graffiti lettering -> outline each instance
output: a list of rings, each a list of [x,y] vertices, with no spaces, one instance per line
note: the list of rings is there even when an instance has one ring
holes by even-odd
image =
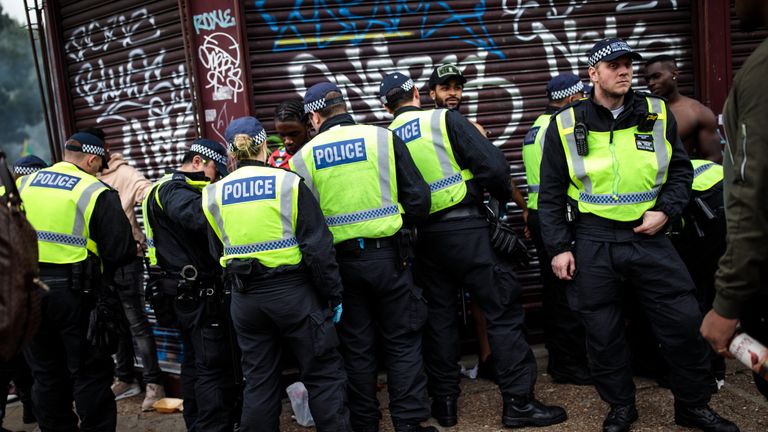
[[[500,58],[505,58],[504,54],[498,47],[489,33],[483,20],[487,3],[483,0],[468,11],[455,9],[448,1],[435,2],[427,1],[411,2],[404,0],[389,1],[385,0],[377,0],[363,12],[357,13],[351,8],[360,5],[358,0],[344,0],[332,2],[312,2],[313,7],[302,1],[297,0],[284,22],[279,20],[268,11],[265,0],[256,0],[255,5],[262,18],[276,35],[273,50],[277,52],[281,51],[304,50],[311,48],[324,48],[332,45],[349,44],[355,46],[370,39],[389,38],[416,37],[423,40],[440,37],[454,39],[477,47],[492,53]],[[419,23],[417,34],[400,26],[408,18]],[[464,33],[456,34],[457,29],[461,29]],[[443,29],[450,26],[450,31]]]
[[[193,18],[193,22],[196,34],[200,34],[200,30],[208,30],[206,31],[214,30],[218,27],[223,28],[227,28],[235,26],[235,22],[234,17],[231,16],[231,9],[220,10],[215,10],[196,15]]]
[[[152,52],[143,47],[160,37],[160,29],[146,7],[125,14],[112,16],[77,28],[68,36],[64,51],[69,59],[80,64],[73,78],[73,91],[86,102],[87,108],[96,114],[96,123],[102,127],[119,126],[122,131],[122,149],[129,161],[140,160],[148,165],[145,172],[149,177],[161,173],[160,169],[175,163],[186,147],[185,136],[194,123],[194,112],[191,101],[188,78],[184,63],[174,66],[165,66],[166,48],[155,48]],[[112,58],[107,64],[102,56],[113,51],[125,51],[125,57],[121,59]]]
[[[205,87],[214,89],[214,100],[223,100],[234,99],[237,103],[237,94],[245,89],[241,78],[240,59],[240,47],[233,37],[225,33],[215,33],[204,37],[204,43],[199,47],[199,56],[202,66],[208,69],[206,76],[208,82]]]

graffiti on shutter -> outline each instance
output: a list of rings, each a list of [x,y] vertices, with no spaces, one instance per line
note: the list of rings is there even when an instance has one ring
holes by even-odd
[[[105,130],[112,151],[122,152],[127,160],[150,177],[158,177],[165,168],[177,165],[190,139],[196,135],[196,120],[190,93],[176,0],[159,2],[151,2],[131,8],[133,1],[113,2],[107,6],[95,9],[90,13],[83,13],[80,1],[61,6],[64,19],[64,54],[67,61],[76,128],[99,127]],[[68,11],[73,15],[66,19]]]

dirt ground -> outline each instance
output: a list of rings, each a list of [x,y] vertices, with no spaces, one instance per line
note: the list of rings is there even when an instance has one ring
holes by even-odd
[[[743,367],[734,361],[729,361],[726,383],[722,390],[713,396],[711,404],[721,415],[734,421],[743,432],[768,432],[768,402],[755,389],[751,374]],[[571,432],[599,431],[602,420],[608,408],[599,398],[593,387],[554,384],[546,374],[540,374],[536,389],[537,397],[546,403],[563,405],[568,412],[569,420],[562,424],[546,428],[519,430]],[[451,432],[486,432],[503,430],[500,420],[502,402],[497,388],[490,381],[462,379],[462,395],[459,402],[459,424],[451,428],[440,428],[434,420],[427,421],[442,431]],[[636,378],[637,389],[637,400],[640,419],[634,424],[633,431],[659,431],[672,432],[690,430],[673,425],[673,398],[668,390],[658,387],[654,381]],[[181,414],[140,413],[141,395],[118,402],[118,432],[180,432],[185,430]],[[22,425],[21,420],[21,407],[19,403],[10,404],[4,426],[12,431],[31,432],[37,430],[35,425]],[[309,432],[315,429],[301,427],[291,419],[291,405],[285,399],[281,419],[281,432]],[[381,427],[382,432],[392,432],[387,409],[387,395],[386,388],[380,392],[383,416]]]

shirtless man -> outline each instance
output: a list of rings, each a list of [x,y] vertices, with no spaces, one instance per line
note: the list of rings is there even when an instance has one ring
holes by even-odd
[[[678,81],[679,72],[673,57],[666,55],[660,55],[652,58],[646,63],[644,77],[649,90],[655,95],[662,96],[668,100],[668,104],[678,124],[678,133],[690,157],[700,159],[707,159],[722,164],[722,153],[720,141],[720,137],[717,132],[717,122],[715,116],[711,110],[696,100],[679,94]]]

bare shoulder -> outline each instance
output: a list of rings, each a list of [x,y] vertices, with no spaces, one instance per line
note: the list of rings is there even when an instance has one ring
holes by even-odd
[[[487,137],[487,132],[485,128],[477,122],[470,120],[470,124],[471,122],[475,127],[482,135]]]

